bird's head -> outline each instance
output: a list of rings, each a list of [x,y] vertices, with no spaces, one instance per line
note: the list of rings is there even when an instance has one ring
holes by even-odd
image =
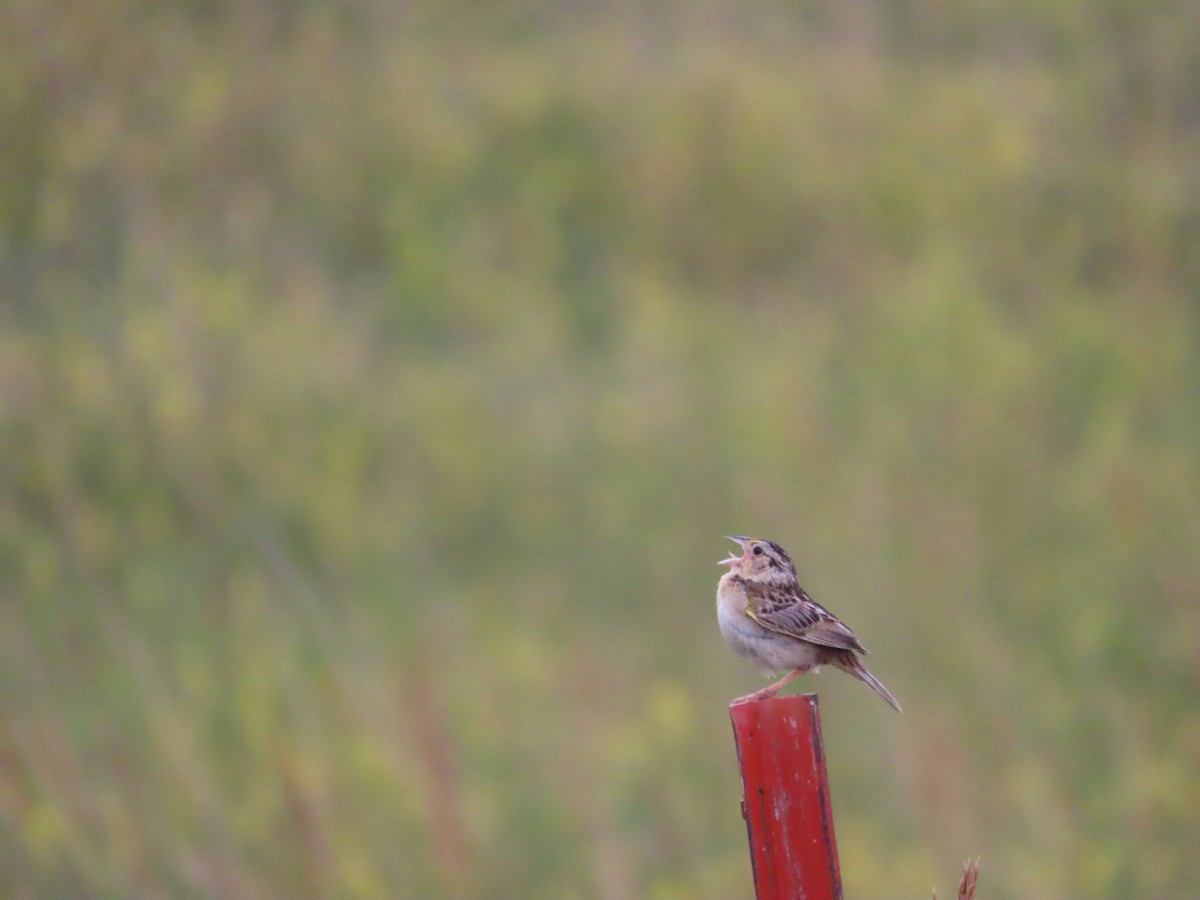
[[[794,582],[797,576],[794,564],[788,554],[776,542],[739,536],[729,536],[741,549],[741,556],[735,555],[721,561],[720,565],[729,565],[732,572],[746,579],[771,584],[785,585]]]

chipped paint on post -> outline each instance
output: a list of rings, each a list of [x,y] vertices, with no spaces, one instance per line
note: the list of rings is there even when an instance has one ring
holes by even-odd
[[[842,893],[816,694],[808,694],[739,704],[730,707],[744,789],[742,811],[747,825],[757,900],[841,900]]]

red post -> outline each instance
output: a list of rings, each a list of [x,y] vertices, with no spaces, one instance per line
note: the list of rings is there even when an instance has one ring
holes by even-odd
[[[842,893],[816,694],[806,694],[738,704],[730,708],[744,788],[743,813],[747,824],[757,900],[841,900]]]

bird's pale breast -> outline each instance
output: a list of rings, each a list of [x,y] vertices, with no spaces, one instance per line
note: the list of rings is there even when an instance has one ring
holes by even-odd
[[[783,672],[802,667],[813,667],[823,662],[822,648],[810,643],[773,632],[761,626],[747,615],[747,596],[737,579],[730,573],[720,579],[717,594],[717,609],[719,626],[724,639],[737,654],[749,660],[763,673]]]

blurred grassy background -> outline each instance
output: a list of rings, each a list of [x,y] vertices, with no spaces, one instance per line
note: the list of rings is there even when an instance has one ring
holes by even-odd
[[[752,894],[726,701],[762,682],[719,641],[712,601],[727,532],[773,537],[795,553],[806,586],[858,630],[905,715],[837,673],[801,682],[821,692],[847,896],[925,897],[934,882],[949,894],[962,858],[981,853],[986,898],[1200,898],[1200,655],[1200,23],[1190,2],[754,3],[176,2],[11,0],[0,9],[0,891],[7,897],[733,898]]]

